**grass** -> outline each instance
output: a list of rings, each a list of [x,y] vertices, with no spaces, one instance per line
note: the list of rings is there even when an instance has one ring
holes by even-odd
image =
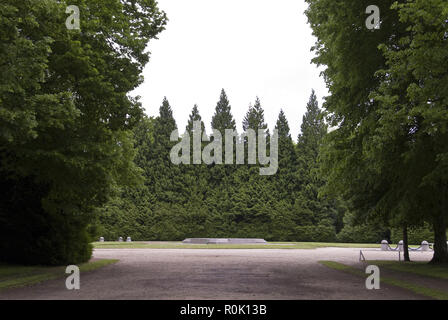
[[[93,244],[94,248],[103,249],[183,249],[312,249],[328,247],[355,248],[379,248],[381,244],[370,244],[326,243],[304,242],[270,242],[264,245],[256,244],[230,244],[184,244],[181,242],[130,242],[132,243],[124,242],[94,242]]]
[[[381,276],[380,281],[387,284],[399,287],[405,289],[409,290],[417,294],[439,300],[448,300],[448,293],[444,291],[439,290],[421,286],[422,285],[417,285],[407,281],[398,280],[390,277]],[[368,276],[364,272],[354,267],[348,266],[337,262],[331,261],[320,261],[318,262],[330,268],[362,277],[366,278]],[[378,261],[369,261],[372,263],[376,263]]]
[[[409,262],[387,261],[381,261],[369,261],[369,264],[372,264],[396,271],[412,273],[414,274],[447,280],[448,278],[448,265],[436,265],[428,264],[428,262]]]
[[[66,267],[64,266],[55,267],[39,266],[24,266],[18,265],[0,264],[0,290],[11,288],[26,286],[57,278],[62,278],[66,276],[65,271]],[[95,270],[104,267],[104,266],[118,262],[118,260],[112,259],[103,259],[89,262],[79,265],[80,272],[86,272]]]

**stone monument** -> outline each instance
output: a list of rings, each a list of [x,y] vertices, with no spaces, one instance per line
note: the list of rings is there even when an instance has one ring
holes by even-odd
[[[267,244],[267,243],[264,239],[244,238],[188,238],[184,240],[183,241],[184,244]]]

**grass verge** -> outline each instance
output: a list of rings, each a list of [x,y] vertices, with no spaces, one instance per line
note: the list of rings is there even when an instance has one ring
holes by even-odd
[[[384,283],[406,289],[420,295],[439,300],[448,300],[448,294],[447,292],[425,287],[418,285],[405,281],[394,279],[395,278],[381,276],[381,283]],[[332,261],[319,261],[321,264],[333,269],[359,276],[366,278],[367,274],[357,268],[345,265],[344,264]],[[375,261],[369,261],[373,264]]]
[[[0,264],[0,290],[11,288],[21,287],[30,285],[53,279],[60,278],[67,276],[65,273],[66,266],[55,267],[37,266],[24,266],[18,265]],[[95,270],[114,263],[118,262],[118,260],[112,259],[101,259],[78,265],[81,273]]]
[[[428,262],[409,262],[389,261],[373,260],[367,262],[370,264],[374,264],[391,270],[416,274],[421,276],[425,276],[435,278],[447,280],[448,278],[448,265],[436,265],[428,264]]]
[[[232,245],[224,244],[210,244],[206,245],[198,244],[184,244],[180,242],[104,242],[94,242],[93,244],[94,248],[103,249],[180,249],[312,249],[328,247],[353,248],[379,248],[381,244],[364,244],[342,243],[293,242],[270,242],[267,244],[262,245],[256,244],[243,245],[239,244]]]

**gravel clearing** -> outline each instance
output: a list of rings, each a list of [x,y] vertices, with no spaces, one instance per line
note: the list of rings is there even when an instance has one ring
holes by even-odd
[[[65,278],[54,280],[28,287],[0,291],[0,299],[168,299],[212,299],[233,300],[256,299],[268,300],[273,299],[283,299],[288,300],[307,299],[426,299],[404,289],[381,284],[381,290],[366,290],[364,278],[327,268],[317,262],[321,260],[330,260],[352,265],[359,265],[359,249],[345,248],[320,248],[311,250],[291,249],[95,249],[94,258],[121,259],[118,263],[81,275],[81,290],[70,291],[65,288]],[[398,252],[383,252],[372,249],[362,249],[366,260],[398,260]],[[411,252],[411,260],[430,261],[432,253]]]

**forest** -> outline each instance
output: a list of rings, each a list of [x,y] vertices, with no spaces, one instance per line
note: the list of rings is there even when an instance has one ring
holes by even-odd
[[[206,131],[197,105],[193,106],[186,128],[182,131],[177,127],[169,101],[165,98],[160,108],[158,118],[145,117],[133,132],[137,153],[135,163],[143,172],[143,183],[120,189],[110,202],[98,210],[99,223],[96,232],[107,240],[115,241],[120,237],[130,237],[136,240],[181,240],[192,237],[244,237],[263,238],[269,241],[294,241],[379,243],[382,239],[401,238],[401,231],[381,219],[357,226],[347,204],[341,197],[326,195],[322,192],[327,182],[320,168],[320,149],[329,130],[319,106],[314,90],[306,104],[306,111],[301,123],[301,132],[296,140],[291,137],[288,120],[281,109],[275,127],[279,137],[278,157],[279,169],[273,176],[261,176],[258,169],[262,164],[231,165],[227,164],[173,164],[170,158],[170,152],[176,143],[168,140],[173,129],[193,135],[193,121],[201,121],[202,130]],[[229,128],[236,129],[236,124],[232,114],[229,99],[223,89],[216,105],[211,127],[221,131]],[[253,130],[264,129],[269,136],[269,130],[264,118],[264,112],[260,99],[256,98],[254,105],[250,104],[242,124],[243,130]],[[422,224],[411,230],[411,243],[418,244],[424,239],[433,239],[429,226]]]
[[[109,240],[130,236],[134,240],[181,240],[188,237],[257,237],[272,241],[371,242],[404,240],[405,246],[425,240],[435,243],[433,263],[448,262],[447,237],[448,211],[448,3],[444,0],[377,0],[376,5],[381,9],[380,28],[366,29],[366,12],[369,1],[306,0],[309,6],[305,13],[316,40],[313,63],[324,68],[322,74],[329,92],[320,107],[314,91],[310,92],[298,137],[291,137],[287,116],[280,110],[275,128],[267,128],[261,100],[257,98],[248,109],[242,125],[244,131],[251,129],[278,130],[278,169],[275,175],[259,175],[261,164],[225,165],[214,164],[176,165],[170,161],[170,151],[175,144],[169,137],[174,129],[192,134],[194,121],[201,121],[199,106],[193,106],[186,128],[178,128],[168,98],[162,100],[158,117],[147,117],[140,99],[129,94],[143,82],[142,71],[151,58],[147,46],[165,30],[168,19],[155,0],[77,0],[70,3],[79,7],[82,16],[81,29],[68,29],[65,23],[67,2],[51,0],[3,0],[0,5],[0,262],[57,265],[84,262],[92,256],[92,241],[102,236]],[[210,127],[223,133],[225,129],[236,129],[230,99],[223,88],[215,106],[200,106],[216,109]]]
[[[191,237],[253,237],[276,241],[334,241],[343,227],[343,219],[346,209],[341,200],[319,196],[319,190],[326,181],[319,176],[317,160],[320,145],[328,129],[313,91],[308,102],[297,143],[292,139],[285,113],[280,111],[275,127],[278,132],[278,170],[275,175],[262,176],[259,172],[260,163],[239,165],[235,164],[173,164],[170,158],[170,151],[176,143],[168,139],[172,131],[178,129],[168,100],[164,99],[157,118],[145,117],[134,132],[135,145],[137,152],[135,163],[143,172],[143,184],[121,189],[111,201],[99,210],[99,234],[112,241],[123,235],[142,240],[180,240]],[[210,126],[224,134],[224,129],[236,129],[236,124],[232,114],[229,99],[223,89],[218,100]],[[242,124],[243,130],[265,129],[269,133],[260,99],[257,98],[248,110]],[[193,136],[193,121],[200,121],[206,131],[196,104],[192,109],[185,131]],[[382,235],[372,234],[370,241],[381,239]]]

